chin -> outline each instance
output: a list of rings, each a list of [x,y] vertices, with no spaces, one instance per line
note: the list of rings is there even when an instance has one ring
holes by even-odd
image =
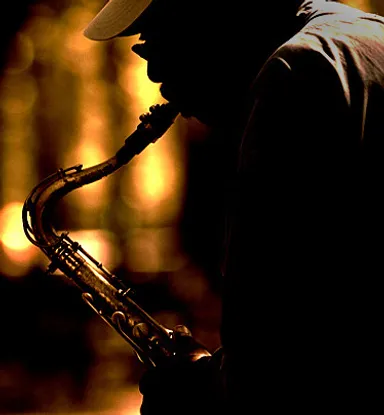
[[[198,120],[200,122],[207,125],[208,126],[212,125],[211,118],[209,116],[198,110],[194,110],[190,108],[181,108],[180,113],[182,117],[187,119],[194,118]]]
[[[212,112],[212,107],[210,108],[203,104],[204,100],[203,98],[198,98],[195,96],[191,96],[186,93],[182,95],[178,95],[178,90],[174,88],[170,88],[168,85],[163,83],[160,88],[160,92],[163,98],[178,109],[182,117],[187,118],[195,118],[202,123],[210,126],[214,123],[215,115],[213,110]]]
[[[215,114],[211,111],[205,110],[203,107],[199,106],[191,107],[193,106],[184,106],[186,107],[181,107],[180,112],[181,115],[185,118],[194,118],[198,120],[200,122],[210,127],[218,123],[216,119]]]

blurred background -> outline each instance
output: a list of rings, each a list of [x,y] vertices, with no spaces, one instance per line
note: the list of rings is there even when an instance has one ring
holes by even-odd
[[[83,36],[82,30],[106,1],[102,0],[19,0],[6,4],[0,38],[0,314],[1,331],[0,352],[0,414],[73,414],[138,415],[141,398],[137,385],[144,368],[125,341],[85,305],[78,290],[63,275],[46,275],[48,259],[26,239],[22,227],[21,212],[24,201],[34,186],[51,173],[78,164],[88,167],[103,161],[113,155],[137,125],[139,116],[154,104],[162,102],[157,86],[147,81],[145,63],[129,51],[134,39],[117,39],[111,42],[91,42]],[[72,239],[76,240],[94,257],[136,290],[144,308],[164,325],[186,324],[197,338],[212,351],[219,347],[220,301],[220,278],[217,271],[221,238],[220,189],[215,180],[223,173],[208,130],[196,121],[178,118],[169,131],[154,145],[150,146],[125,167],[107,178],[73,192],[60,202],[57,218],[59,229],[68,230]],[[357,0],[344,2],[380,14],[384,13],[384,0]]]

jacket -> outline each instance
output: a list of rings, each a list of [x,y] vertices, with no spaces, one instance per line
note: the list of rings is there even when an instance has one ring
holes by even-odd
[[[384,18],[341,4],[306,1],[296,15],[301,23],[297,32],[274,52],[257,75],[250,91],[250,110],[239,148],[237,167],[231,191],[231,204],[228,215],[229,229],[223,268],[224,273],[221,372],[223,385],[229,398],[226,407],[229,413],[251,413],[266,414],[292,410],[296,413],[337,412],[361,408],[366,414],[370,405],[381,405],[377,378],[381,373],[380,355],[383,345],[380,335],[382,320],[380,284],[383,273],[383,204],[382,200],[384,148]]]

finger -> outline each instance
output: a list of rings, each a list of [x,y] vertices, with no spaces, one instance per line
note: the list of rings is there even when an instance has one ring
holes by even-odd
[[[190,330],[184,325],[177,325],[176,327],[175,325],[173,332],[174,330],[175,336],[188,336],[192,337],[192,334]]]
[[[141,378],[139,382],[139,390],[142,395],[146,394],[150,394],[152,396],[158,394],[167,385],[174,374],[169,372],[169,370],[161,367],[151,368],[146,371]]]
[[[193,337],[191,332],[186,326],[182,325],[176,325],[173,330],[174,335],[174,339],[178,352],[177,352],[175,361],[181,363],[181,362],[188,363],[199,360],[202,357],[206,357],[211,355],[207,349],[199,342]]]

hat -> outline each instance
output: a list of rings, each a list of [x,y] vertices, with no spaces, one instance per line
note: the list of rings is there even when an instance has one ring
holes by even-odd
[[[130,28],[154,0],[109,0],[106,4],[88,25],[83,32],[86,37],[92,40],[105,40],[113,38]]]

